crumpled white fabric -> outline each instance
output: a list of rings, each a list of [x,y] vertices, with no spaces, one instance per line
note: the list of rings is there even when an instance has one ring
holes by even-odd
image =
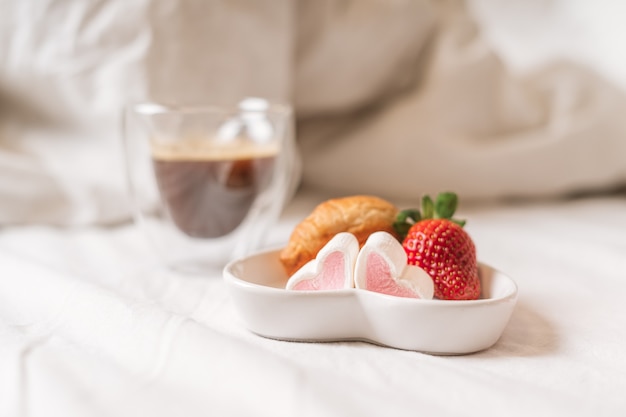
[[[293,103],[298,119],[298,137],[303,157],[303,184],[337,194],[367,193],[396,198],[406,198],[443,189],[455,190],[465,198],[532,197],[611,188],[626,181],[624,160],[626,127],[620,110],[625,107],[626,66],[621,49],[623,4],[606,0],[589,7],[584,2],[552,1],[497,2],[492,0],[395,2],[322,0],[314,2],[291,0],[244,2],[133,1],[24,0],[2,2],[0,14],[0,225],[39,222],[58,224],[114,223],[128,220],[120,141],[119,121],[121,105],[136,98],[187,103],[234,101],[246,96],[259,96]]]
[[[421,48],[411,47],[416,65],[398,67],[389,80],[405,80],[412,76],[412,87],[394,95],[387,86],[377,93],[377,98],[355,104],[342,114],[306,117],[301,123],[300,141],[305,159],[304,181],[312,186],[331,190],[338,195],[357,192],[372,193],[391,198],[404,198],[451,188],[468,199],[480,198],[553,196],[575,191],[601,190],[623,184],[626,168],[621,157],[626,151],[626,125],[619,114],[626,104],[624,90],[586,65],[575,61],[565,54],[540,61],[538,57],[527,57],[534,65],[511,67],[485,37],[489,25],[479,26],[473,16],[456,3],[447,3],[435,17],[430,37],[423,36]],[[368,63],[355,52],[357,62],[348,74],[337,70],[316,80],[322,85],[327,77],[348,91],[359,90],[362,72],[367,73]],[[349,39],[355,38],[364,43],[384,42],[394,35],[369,32],[366,36],[355,30],[343,35]],[[388,18],[392,27],[425,18],[418,10]],[[347,15],[343,24],[366,27],[379,16],[358,20]],[[532,22],[526,21],[529,32],[534,28]],[[491,17],[501,26],[499,15]],[[514,22],[510,15],[501,14]]]

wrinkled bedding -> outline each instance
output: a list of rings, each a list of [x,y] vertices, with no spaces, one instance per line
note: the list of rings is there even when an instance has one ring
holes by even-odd
[[[361,342],[299,343],[265,339],[246,330],[218,273],[211,276],[178,275],[159,266],[133,225],[65,229],[43,226],[6,227],[0,234],[0,416],[54,416],[209,415],[300,416],[461,415],[484,416],[517,415],[618,416],[626,412],[626,356],[622,353],[626,334],[626,255],[626,200],[622,194],[519,203],[496,203],[462,206],[460,212],[468,221],[466,228],[476,240],[479,259],[511,275],[519,287],[519,301],[505,332],[493,348],[467,356],[438,356],[386,348]],[[323,196],[303,191],[294,198],[267,242],[268,248],[284,245],[292,228]]]

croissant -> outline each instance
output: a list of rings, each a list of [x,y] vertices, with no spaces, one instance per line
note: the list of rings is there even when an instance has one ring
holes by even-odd
[[[361,247],[363,246],[369,235],[377,231],[385,231],[397,237],[393,226],[398,210],[396,206],[385,200],[377,197],[364,195],[358,195],[328,200],[320,204],[301,222],[294,229],[287,244],[278,257],[289,277],[307,262],[315,258],[317,254],[328,241],[339,232],[349,232],[355,235]]]

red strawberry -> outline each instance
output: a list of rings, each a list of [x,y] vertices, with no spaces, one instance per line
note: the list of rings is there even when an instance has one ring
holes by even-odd
[[[401,212],[395,225],[397,230],[404,238],[402,244],[408,256],[408,263],[422,268],[431,276],[435,285],[435,297],[440,299],[455,300],[470,300],[480,298],[480,287],[475,246],[471,238],[463,228],[464,222],[452,219],[457,203],[457,196],[453,193],[440,193],[435,203],[426,195],[422,201],[423,216],[416,210],[408,210]]]

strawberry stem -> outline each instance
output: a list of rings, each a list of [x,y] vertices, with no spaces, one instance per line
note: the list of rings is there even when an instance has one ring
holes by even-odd
[[[451,219],[457,207],[458,201],[457,194],[450,192],[444,192],[438,194],[435,203],[435,214],[436,218]]]
[[[434,217],[435,211],[435,206],[433,202],[433,201],[429,195],[424,195],[422,198],[422,206],[423,218],[426,219],[431,219]]]
[[[438,194],[435,201],[428,195],[424,195],[421,202],[422,212],[417,209],[408,209],[400,211],[397,216],[393,226],[399,236],[403,241],[412,226],[419,221],[429,219],[447,219],[457,224],[462,227],[466,224],[465,220],[461,220],[453,218],[455,212],[458,204],[458,198],[456,194],[451,192],[443,192]]]
[[[399,212],[394,223],[393,222],[393,227],[402,240],[406,236],[410,228],[416,223],[421,220],[421,216],[419,210],[415,209],[407,209]]]

